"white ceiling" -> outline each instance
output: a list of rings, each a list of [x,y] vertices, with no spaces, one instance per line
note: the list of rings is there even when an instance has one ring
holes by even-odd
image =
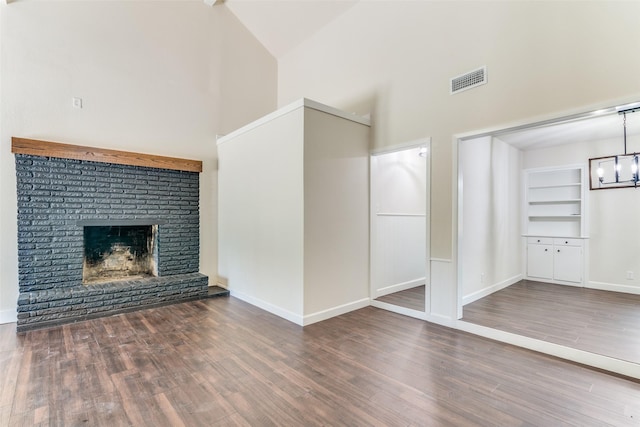
[[[280,58],[293,49],[356,4],[359,0],[226,0],[224,3],[231,11],[264,46],[276,58]]]
[[[495,133],[496,137],[522,150],[532,149],[564,144],[620,138],[622,148],[623,134],[623,117],[615,112],[604,115],[563,122],[511,132],[501,133]],[[635,114],[627,114],[627,136],[640,135],[640,112]]]

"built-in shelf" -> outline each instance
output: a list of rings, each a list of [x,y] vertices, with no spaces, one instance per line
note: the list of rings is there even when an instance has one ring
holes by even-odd
[[[524,171],[523,223],[526,268],[524,274],[526,278],[568,285],[579,286],[584,282],[585,249],[588,245],[585,237],[585,205],[584,166],[577,165],[557,168],[531,169]]]
[[[569,187],[580,186],[583,184],[579,183],[562,183],[564,184],[559,184],[535,186],[530,186],[529,189],[541,189],[554,188]]]
[[[522,237],[528,238],[527,237],[547,238],[555,238],[558,236],[552,236],[536,234],[535,235],[527,234],[522,234]],[[572,237],[572,239],[587,239],[590,237],[586,236],[575,236],[577,237]]]
[[[585,234],[583,221],[584,209],[584,166],[579,165],[556,168],[528,169],[524,172],[524,232],[529,235],[540,235],[560,237],[577,237]]]
[[[547,219],[551,220],[554,219],[580,219],[582,215],[576,214],[571,214],[567,215],[530,215],[529,218],[533,220],[538,219],[542,220]]]
[[[553,204],[572,203],[580,203],[583,201],[580,199],[557,199],[555,200],[531,200],[527,203],[532,204]]]

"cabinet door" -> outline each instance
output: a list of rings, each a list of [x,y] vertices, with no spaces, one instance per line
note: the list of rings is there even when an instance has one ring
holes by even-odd
[[[554,248],[554,279],[557,280],[571,282],[582,282],[582,247],[574,246],[560,246],[556,245]]]
[[[553,263],[554,259],[552,250],[554,246],[545,244],[528,244],[527,253],[527,273],[528,277],[546,279],[553,279]]]

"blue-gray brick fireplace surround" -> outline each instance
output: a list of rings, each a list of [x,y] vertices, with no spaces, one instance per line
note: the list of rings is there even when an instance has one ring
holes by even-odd
[[[206,297],[208,278],[199,273],[199,173],[192,172],[20,154],[16,154],[18,209],[18,257],[19,289],[17,329],[21,331],[144,308]],[[148,225],[157,227],[157,276],[83,284],[84,228],[88,226],[129,226]]]

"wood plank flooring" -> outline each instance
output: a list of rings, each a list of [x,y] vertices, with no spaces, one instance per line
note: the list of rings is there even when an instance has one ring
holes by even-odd
[[[408,317],[369,307],[302,328],[231,297],[208,299],[129,313],[15,335],[15,324],[0,325],[0,426],[320,426],[638,426],[640,422],[640,383]]]
[[[493,328],[574,348],[638,363],[640,363],[640,295],[636,295],[530,281],[522,281],[463,307],[463,320],[468,322]]]
[[[393,293],[376,298],[377,301],[385,302],[391,304],[423,312],[425,311],[425,285],[424,285],[413,288]]]

